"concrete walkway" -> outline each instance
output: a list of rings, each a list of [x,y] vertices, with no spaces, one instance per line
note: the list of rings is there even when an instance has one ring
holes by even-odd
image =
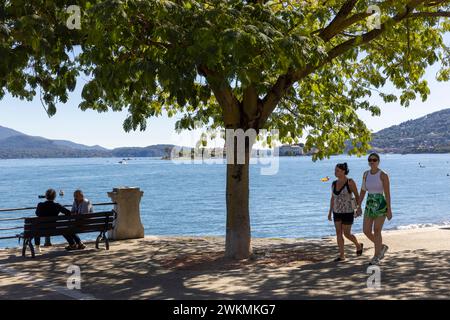
[[[92,249],[94,244],[88,244],[88,250],[67,253],[61,245],[55,246],[33,259],[20,257],[20,249],[0,250],[0,299],[7,299],[244,299],[402,299],[427,298],[450,299],[450,228],[431,228],[412,230],[387,232],[384,241],[391,247],[381,266],[381,289],[371,289],[367,288],[367,264],[373,252],[373,247],[364,236],[358,235],[368,251],[361,257],[355,258],[354,247],[347,245],[348,261],[338,264],[332,262],[337,250],[333,239],[313,240],[285,239],[254,239],[255,258],[247,261],[235,262],[223,259],[223,238],[166,238],[148,237],[144,239],[116,242],[112,243],[110,251]],[[72,279],[67,268],[79,267],[81,274],[81,290],[68,290],[67,281]]]

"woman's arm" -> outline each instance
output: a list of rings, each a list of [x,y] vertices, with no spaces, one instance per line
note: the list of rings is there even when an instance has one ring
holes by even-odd
[[[366,188],[365,183],[366,177],[366,173],[364,173],[362,183],[360,192],[359,196],[359,200],[357,203],[358,205],[357,214],[360,215],[362,214],[362,203],[364,200],[366,193]]]
[[[387,216],[388,220],[391,220],[392,218],[391,201],[390,186],[390,182],[389,177],[386,173],[382,172],[381,177],[381,178],[383,185],[385,195],[387,204]]]
[[[88,213],[94,213],[94,209],[92,204],[89,200],[88,209]]]
[[[361,189],[360,193],[359,198],[358,206],[361,207],[362,203],[364,200],[366,194],[366,190],[362,189]]]
[[[349,182],[349,186],[351,191],[353,194],[355,198],[356,202],[358,205],[359,207],[360,200],[360,196],[358,191],[357,186],[354,180],[350,180]]]
[[[349,180],[349,184],[350,190],[353,194],[356,202],[357,207],[356,210],[356,216],[359,216],[362,212],[361,213],[359,212],[360,202],[359,198],[360,198],[358,191],[357,186],[354,180]]]
[[[35,215],[39,217],[41,214],[42,212],[42,208],[41,210],[42,206],[40,202],[37,206],[35,213]]]
[[[334,196],[332,193],[330,203],[330,207],[328,215],[328,220],[331,221],[332,219],[332,214],[334,207]]]
[[[62,213],[66,215],[71,215],[71,211],[66,208],[63,206],[59,204],[57,204],[58,208],[60,213]]]

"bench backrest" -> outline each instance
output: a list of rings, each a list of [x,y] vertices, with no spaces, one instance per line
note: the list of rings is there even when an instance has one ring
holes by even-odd
[[[89,214],[82,214],[66,216],[46,217],[41,217],[25,218],[24,231],[23,238],[52,236],[67,235],[77,233],[83,233],[108,231],[112,229],[115,215],[115,211],[110,211],[106,212],[102,212]]]

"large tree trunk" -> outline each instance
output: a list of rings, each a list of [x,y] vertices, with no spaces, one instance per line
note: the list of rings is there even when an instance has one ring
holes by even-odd
[[[238,164],[235,160],[232,164],[227,163],[226,201],[227,207],[226,245],[226,249],[225,256],[234,259],[246,259],[250,257],[251,253],[251,235],[250,226],[249,203],[249,163],[251,147],[246,142],[245,155],[245,164]]]
[[[225,256],[234,259],[245,259],[250,257],[251,253],[251,240],[249,206],[249,164],[250,154],[254,141],[249,139],[245,141],[245,159],[244,163],[237,163],[237,143],[230,141],[226,138],[226,145],[233,144],[234,156],[231,162],[228,152],[229,148],[227,145],[227,170],[226,193],[227,220],[226,225],[226,239]],[[212,89],[217,100],[222,108],[224,125],[226,129],[236,130],[240,128],[244,131],[249,128],[257,128],[259,123],[255,123],[261,116],[262,101],[259,101],[257,92],[254,86],[250,85],[244,89],[242,103],[237,99],[229,82],[218,73],[211,70],[204,65],[199,66],[200,74],[206,76],[208,82]]]

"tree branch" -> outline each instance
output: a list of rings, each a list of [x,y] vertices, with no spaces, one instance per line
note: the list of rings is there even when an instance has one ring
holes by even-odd
[[[328,26],[323,30],[318,30],[320,36],[323,40],[327,42],[346,29],[352,25],[374,14],[371,12],[365,11],[367,12],[359,12],[345,19],[339,19],[338,23],[333,23],[332,21],[333,26]],[[388,6],[393,4],[396,0],[387,0],[377,5],[382,9],[387,8]],[[325,29],[329,30],[324,35],[323,33]],[[347,17],[350,12],[350,10],[347,14]]]
[[[351,48],[363,45],[380,36],[386,29],[387,21],[380,26],[380,29],[375,29],[359,37],[348,40],[336,46],[328,52],[327,58],[315,65],[307,64],[304,69],[296,70],[290,70],[285,74],[280,76],[271,89],[263,99],[263,108],[261,118],[259,122],[261,126],[265,124],[270,115],[274,110],[286,91],[294,84],[325,65],[346,52]],[[397,24],[411,15],[412,11],[426,0],[411,0],[404,8],[404,10],[392,18],[390,20]]]
[[[239,128],[240,124],[241,116],[240,103],[233,93],[232,89],[228,82],[218,73],[210,69],[203,65],[199,65],[198,70],[199,74],[205,77],[219,104],[222,106],[224,123],[226,128]]]
[[[358,1],[359,0],[347,0],[342,6],[341,8],[335,17],[329,25],[320,32],[319,36],[325,41],[327,41],[331,39],[335,34],[335,30],[347,17],[353,9]]]
[[[243,89],[242,110],[244,125],[251,127],[254,127],[258,119],[259,119],[262,107],[261,101],[258,96],[257,91],[254,84],[250,84],[250,85]]]
[[[418,17],[450,17],[450,12],[443,11],[439,11],[437,12],[416,12],[411,14],[410,16],[411,18]]]

